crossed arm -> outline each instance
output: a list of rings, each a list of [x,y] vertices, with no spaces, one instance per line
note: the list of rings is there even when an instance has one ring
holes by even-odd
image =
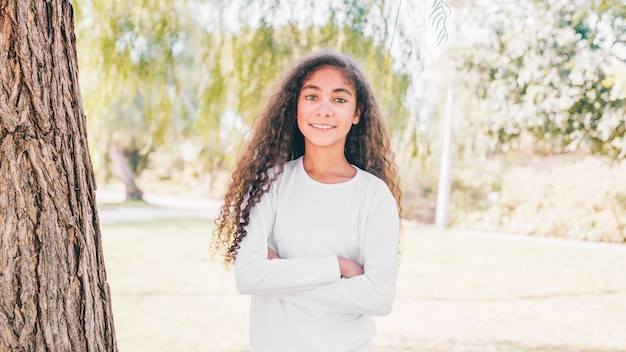
[[[346,258],[338,257],[338,261],[340,269],[340,273],[342,278],[349,278],[360,275],[364,274],[363,267],[353,260]],[[281,259],[272,249],[268,247],[268,260],[277,259]]]

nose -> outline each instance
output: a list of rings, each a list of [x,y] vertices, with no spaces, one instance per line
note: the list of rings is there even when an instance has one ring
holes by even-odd
[[[318,116],[331,117],[334,113],[331,104],[329,101],[321,101],[318,107],[317,112]]]

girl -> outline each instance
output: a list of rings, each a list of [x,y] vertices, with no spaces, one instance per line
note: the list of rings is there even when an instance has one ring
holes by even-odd
[[[251,139],[233,174],[214,234],[213,248],[223,254],[225,264],[233,265],[238,292],[251,295],[250,312],[250,351],[371,351],[376,327],[372,315],[387,315],[391,310],[395,294],[399,232],[400,189],[397,171],[383,119],[372,90],[361,71],[352,59],[336,53],[324,52],[305,58],[288,73],[260,116]]]

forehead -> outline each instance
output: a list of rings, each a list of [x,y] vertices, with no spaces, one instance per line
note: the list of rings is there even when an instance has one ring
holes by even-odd
[[[334,86],[331,88],[342,87],[346,87],[354,90],[354,86],[352,82],[348,78],[342,69],[334,66],[322,66],[314,71],[303,83],[302,88],[304,88],[312,84],[317,87],[326,86]]]

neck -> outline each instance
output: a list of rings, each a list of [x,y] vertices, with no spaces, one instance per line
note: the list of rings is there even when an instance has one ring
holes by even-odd
[[[356,175],[356,169],[348,162],[343,153],[328,153],[318,150],[311,151],[305,151],[303,159],[303,165],[305,170],[310,177],[320,182],[327,183],[339,183],[348,181]]]

